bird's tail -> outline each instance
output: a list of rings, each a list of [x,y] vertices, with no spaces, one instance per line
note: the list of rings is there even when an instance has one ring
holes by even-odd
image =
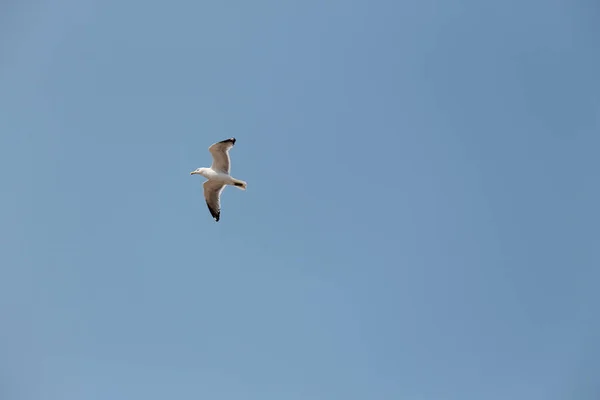
[[[242,190],[246,190],[247,186],[247,183],[244,181],[236,179],[233,179],[234,185],[236,187]]]

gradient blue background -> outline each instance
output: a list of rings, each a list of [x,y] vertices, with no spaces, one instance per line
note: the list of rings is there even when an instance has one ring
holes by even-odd
[[[441,1],[245,1],[41,0],[4,2],[0,8],[0,240],[0,397],[4,400],[237,399],[589,400],[600,397],[600,230],[600,160],[600,6],[584,0]],[[202,198],[202,179],[188,172],[211,163],[208,145],[233,135],[239,140],[232,151],[234,176],[249,182],[247,193],[228,187],[223,196],[222,221],[214,224]]]

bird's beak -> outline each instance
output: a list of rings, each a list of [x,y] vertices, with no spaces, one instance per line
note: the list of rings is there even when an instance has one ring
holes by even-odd
[[[196,174],[196,171],[193,171],[189,174],[192,175]]]

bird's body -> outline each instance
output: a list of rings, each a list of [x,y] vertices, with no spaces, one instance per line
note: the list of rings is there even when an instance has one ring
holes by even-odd
[[[218,222],[220,218],[220,196],[225,186],[229,185],[234,186],[242,190],[246,190],[247,184],[246,182],[233,178],[230,174],[230,161],[229,150],[235,145],[236,139],[231,138],[213,144],[208,148],[213,157],[213,165],[209,168],[199,168],[192,172],[192,175],[197,174],[204,177],[208,180],[203,184],[205,200],[210,212],[214,219]]]
[[[196,173],[200,175],[211,181],[218,182],[227,185],[234,185],[236,180],[226,173],[220,171],[216,171],[211,168],[200,168],[200,171]]]

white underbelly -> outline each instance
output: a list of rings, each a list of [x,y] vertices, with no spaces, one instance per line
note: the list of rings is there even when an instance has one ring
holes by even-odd
[[[231,184],[233,183],[233,179],[227,174],[220,172],[212,170],[209,170],[206,177],[210,180],[221,182],[227,184]]]

